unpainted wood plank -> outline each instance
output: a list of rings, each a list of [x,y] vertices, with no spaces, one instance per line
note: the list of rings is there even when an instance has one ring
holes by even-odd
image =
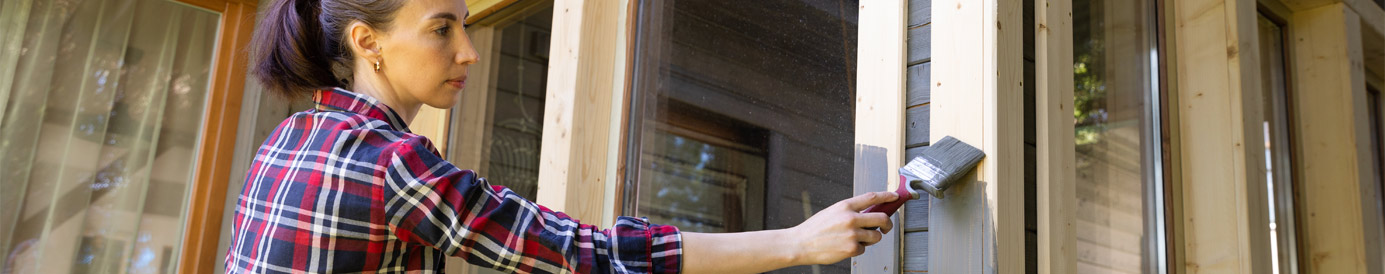
[[[1268,237],[1268,226],[1248,224],[1266,224],[1265,220],[1256,220],[1258,210],[1264,210],[1263,173],[1251,170],[1247,163],[1258,163],[1251,153],[1264,154],[1245,148],[1258,143],[1249,139],[1260,137],[1260,131],[1248,131],[1253,118],[1245,117],[1245,103],[1260,92],[1258,76],[1258,47],[1246,46],[1254,43],[1257,15],[1253,2],[1229,3],[1217,0],[1184,1],[1175,6],[1176,33],[1175,50],[1179,55],[1178,78],[1179,117],[1199,117],[1195,119],[1180,119],[1177,126],[1183,130],[1179,139],[1183,155],[1190,155],[1180,159],[1180,170],[1184,176],[1183,205],[1186,263],[1206,272],[1263,273],[1268,272],[1268,250],[1267,241],[1259,240]]]
[[[1305,182],[1311,182],[1312,187],[1294,189],[1301,199],[1303,251],[1312,256],[1306,267],[1317,273],[1370,273],[1366,262],[1379,259],[1369,257],[1363,212],[1365,191],[1364,184],[1375,183],[1376,172],[1372,172],[1369,144],[1369,119],[1366,108],[1365,76],[1362,58],[1360,17],[1340,3],[1294,13],[1289,29],[1293,29],[1294,53],[1295,87],[1290,89],[1296,110],[1296,141],[1304,145],[1295,150],[1296,160],[1306,164],[1297,172]]]
[[[931,62],[922,62],[924,63],[908,66],[907,73],[908,99],[906,106],[913,107],[929,103],[931,99],[930,88],[931,66]]]
[[[908,64],[916,64],[930,60],[932,56],[932,34],[933,24],[909,27],[908,34]]]
[[[1071,108],[1074,101],[1073,54],[1073,20],[1071,12],[1072,0],[1050,0],[1035,6],[1035,78],[1035,145],[1036,208],[1037,273],[1054,274],[1076,272],[1075,192],[1074,119]]]
[[[931,105],[920,106],[909,108],[906,113],[906,136],[905,143],[909,146],[924,145],[928,144],[930,137],[929,117],[930,113]]]
[[[553,19],[554,31],[551,39],[548,81],[543,121],[543,134],[541,143],[538,200],[553,210],[562,211],[575,218],[591,223],[610,223],[615,216],[604,216],[608,184],[614,184],[616,179],[607,177],[613,173],[608,171],[610,140],[619,136],[611,136],[612,117],[620,117],[619,108],[612,107],[616,101],[614,74],[617,69],[618,33],[625,28],[620,23],[622,4],[618,1],[577,0],[555,2]]]
[[[909,232],[904,235],[904,247],[902,264],[904,273],[923,273],[928,272],[929,232],[923,231],[918,232]]]

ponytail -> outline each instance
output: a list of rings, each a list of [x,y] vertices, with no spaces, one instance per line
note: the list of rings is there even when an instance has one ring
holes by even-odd
[[[334,65],[351,72],[352,58],[344,36],[345,28],[350,22],[359,21],[376,28],[385,28],[393,18],[394,13],[404,4],[402,0],[273,0],[254,31],[250,53],[251,63],[250,73],[272,92],[293,98],[309,94],[312,90],[342,86],[346,84],[334,72]]]

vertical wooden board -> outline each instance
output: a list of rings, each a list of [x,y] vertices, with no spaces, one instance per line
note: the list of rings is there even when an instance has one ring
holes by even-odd
[[[540,158],[538,201],[551,209],[562,211],[579,220],[600,221],[603,217],[607,186],[615,178],[607,178],[610,134],[615,85],[616,57],[619,42],[616,36],[623,28],[619,23],[620,1],[561,1],[555,2],[547,92],[546,96]]]
[[[909,27],[908,32],[908,64],[916,64],[929,61],[932,57],[931,46],[933,24],[927,24],[926,25],[914,26]]]
[[[908,146],[925,145],[929,145],[929,113],[930,105],[921,105],[923,106],[912,107],[907,110],[906,127],[906,138],[905,142]]]
[[[853,191],[858,194],[867,192],[895,190],[898,185],[898,171],[904,151],[905,131],[901,125],[905,124],[905,71],[906,41],[905,30],[907,6],[906,0],[863,1],[859,7],[858,41],[861,46],[858,51],[855,109],[855,135],[856,153],[854,159],[854,174]],[[899,233],[889,233],[879,243],[867,248],[865,254],[852,258],[851,273],[899,273]],[[894,226],[897,232],[900,223],[896,217]]]
[[[888,160],[890,152],[887,148],[858,144],[855,149],[854,178],[853,196],[871,192],[877,192],[887,188],[886,182],[890,180]],[[851,259],[852,273],[894,273],[899,271],[897,267],[899,258],[899,232],[884,234],[882,239],[874,245],[867,247],[866,252]],[[892,220],[896,225],[894,232],[898,231],[899,215],[895,215]]]
[[[974,178],[969,176],[953,190],[949,190],[946,198],[932,200],[930,216],[931,250],[958,250],[930,255],[929,269],[944,273],[969,273],[1003,271],[1007,273],[1023,272],[1023,228],[1022,83],[1022,27],[1020,23],[1022,2],[1010,0],[974,1],[944,0],[933,2],[934,15],[932,45],[932,96],[931,139],[949,135],[982,149],[987,154]]]
[[[929,235],[927,231],[921,231],[919,232],[910,232],[905,234],[902,267],[904,273],[924,273],[928,272]]]
[[[1037,272],[1051,274],[1076,272],[1075,190],[1074,123],[1071,107],[1074,101],[1073,66],[1073,30],[1070,0],[1051,0],[1035,6],[1035,108],[1036,188]]]
[[[177,264],[179,273],[206,273],[214,271],[219,235],[226,194],[238,123],[248,63],[245,50],[238,50],[247,48],[253,33],[256,5],[238,2],[225,2],[217,42],[216,64],[212,71],[212,83],[207,105],[208,113],[203,119],[203,129],[193,176],[195,181],[188,193],[189,199],[183,224],[182,244]]]
[[[1258,78],[1251,68],[1258,67],[1257,58],[1254,3],[1244,3],[1207,0],[1181,2],[1174,11],[1178,26],[1175,49],[1179,56],[1178,76],[1179,117],[1199,117],[1178,120],[1182,154],[1193,156],[1180,159],[1180,168],[1186,178],[1182,195],[1184,202],[1182,234],[1186,242],[1186,263],[1191,271],[1262,273],[1268,265],[1268,256],[1261,256],[1266,249],[1261,239],[1267,237],[1267,224],[1250,215],[1263,208],[1264,191],[1254,191],[1262,186],[1262,174],[1247,168],[1253,157],[1245,146],[1252,143],[1247,137],[1260,131],[1248,132],[1244,105],[1247,94],[1259,92]]]
[[[1295,13],[1290,27],[1293,31],[1295,71],[1293,94],[1296,121],[1295,128],[1300,146],[1294,149],[1301,165],[1299,173],[1305,184],[1296,190],[1300,194],[1303,227],[1300,231],[1308,269],[1315,273],[1368,273],[1363,218],[1362,184],[1375,182],[1374,175],[1369,170],[1370,156],[1365,113],[1365,93],[1359,18],[1344,5],[1339,3]]]
[[[931,66],[931,62],[922,62],[924,63],[908,66],[907,73],[908,100],[905,106],[912,107],[929,103],[931,99],[930,88]]]

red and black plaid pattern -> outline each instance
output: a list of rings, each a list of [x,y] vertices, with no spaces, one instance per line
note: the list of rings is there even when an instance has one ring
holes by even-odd
[[[316,109],[296,113],[283,122],[258,150],[236,208],[231,247],[225,259],[227,273],[418,272],[442,272],[446,255],[461,257],[471,263],[508,272],[535,273],[668,273],[680,271],[681,237],[676,227],[650,224],[645,220],[621,216],[612,229],[602,230],[531,202],[503,187],[490,185],[472,171],[460,169],[445,161],[426,138],[411,133],[397,114],[373,98],[339,89],[315,92]]]

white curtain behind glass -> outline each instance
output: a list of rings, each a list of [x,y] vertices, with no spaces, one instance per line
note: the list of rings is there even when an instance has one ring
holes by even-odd
[[[6,0],[0,4],[0,104],[0,198],[0,273],[172,273],[182,231],[183,206],[189,184],[211,71],[219,14],[165,0]]]

